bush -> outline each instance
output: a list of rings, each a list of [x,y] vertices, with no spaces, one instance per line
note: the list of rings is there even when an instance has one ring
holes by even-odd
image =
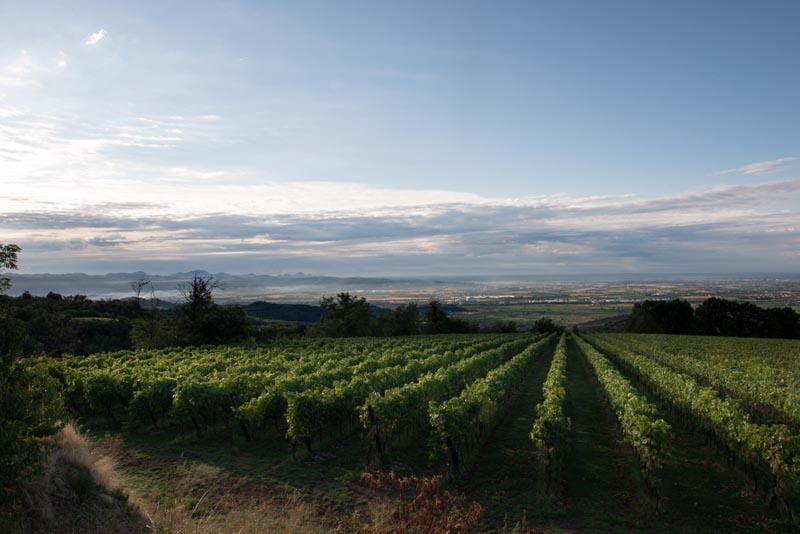
[[[28,368],[18,360],[24,343],[24,328],[20,321],[13,318],[4,310],[0,308],[0,501],[7,500],[17,495],[22,482],[34,474],[41,465],[41,438],[55,433],[63,409],[55,380],[42,368]],[[21,249],[15,245],[0,245],[0,269],[16,269],[17,252]],[[0,281],[0,294],[9,287],[8,279],[3,277]]]
[[[14,495],[22,482],[30,478],[40,467],[41,438],[55,433],[63,411],[56,381],[40,368],[26,368],[23,362],[16,360],[17,349],[20,345],[14,338],[14,321],[0,318],[0,413],[0,500],[6,500]]]
[[[361,482],[374,492],[383,506],[379,514],[373,514],[373,520],[367,523],[358,512],[342,525],[347,531],[363,534],[404,533],[423,532],[431,534],[464,534],[476,531],[482,507],[476,502],[468,503],[466,497],[457,492],[443,491],[441,477],[397,477],[394,472],[376,474],[362,473]]]

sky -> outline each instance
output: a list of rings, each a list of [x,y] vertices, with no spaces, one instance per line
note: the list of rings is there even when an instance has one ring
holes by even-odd
[[[0,2],[0,242],[21,245],[20,272],[37,273],[146,271],[154,274],[196,270],[273,274],[298,271],[329,275],[438,276],[453,275],[796,272],[800,255],[800,3],[794,1],[553,1],[87,2]]]

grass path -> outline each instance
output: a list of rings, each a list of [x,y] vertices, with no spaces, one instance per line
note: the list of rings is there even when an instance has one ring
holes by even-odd
[[[781,526],[775,513],[767,509],[758,496],[751,493],[746,475],[738,469],[726,466],[724,457],[716,454],[715,450],[707,447],[699,435],[690,433],[689,429],[669,417],[664,417],[673,427],[670,453],[662,470],[662,493],[665,504],[664,521],[677,527],[684,524],[684,532],[750,532],[793,531]]]
[[[564,495],[560,514],[565,526],[579,530],[624,531],[636,530],[646,518],[654,513],[654,506],[648,499],[638,472],[638,460],[633,451],[622,442],[622,436],[614,414],[606,403],[601,386],[588,364],[573,342],[568,342],[566,414],[572,419],[572,427],[567,440],[568,446],[563,469]]]
[[[470,470],[463,478],[461,486],[470,498],[479,502],[483,508],[482,519],[485,527],[500,528],[506,521],[510,526],[522,519],[524,513],[530,516],[535,513],[540,504],[537,474],[537,461],[532,442],[529,437],[535,416],[535,405],[542,400],[542,385],[549,369],[553,354],[551,350],[534,364],[530,377],[519,393],[515,395],[505,412],[505,416],[484,445]]]
[[[658,512],[645,487],[638,469],[638,457],[624,441],[614,414],[607,405],[600,385],[587,362],[573,343],[568,343],[566,411],[572,422],[562,475],[563,485],[560,496],[553,498],[543,496],[543,483],[529,434],[535,415],[535,406],[541,399],[541,387],[549,367],[551,357],[538,362],[523,391],[512,400],[507,413],[483,448],[470,472],[464,477],[460,487],[483,506],[483,526],[488,532],[509,529],[525,515],[527,524],[540,532],[606,532],[707,533],[790,532],[756,498],[748,494],[746,477],[739,471],[724,466],[724,460],[703,444],[702,440],[674,421],[671,451],[661,472],[664,511]]]

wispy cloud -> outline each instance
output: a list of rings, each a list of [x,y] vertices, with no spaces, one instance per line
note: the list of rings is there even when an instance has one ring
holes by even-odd
[[[23,246],[22,267],[27,272],[214,269],[232,272],[302,271],[335,274],[413,274],[645,272],[697,272],[794,270],[800,246],[800,179],[712,187],[656,197],[629,194],[590,196],[560,195],[518,198],[492,198],[464,191],[380,187],[361,183],[292,181],[271,177],[268,170],[222,170],[172,159],[202,135],[204,150],[213,145],[227,119],[207,112],[194,115],[134,115],[97,123],[45,114],[18,106],[0,108],[0,165],[3,170],[3,190],[0,194],[0,224],[4,240]]]
[[[41,79],[45,76],[53,74],[66,68],[69,59],[66,53],[59,51],[49,57],[41,57],[22,48],[13,59],[4,65],[0,65],[0,88],[26,88],[39,86]]]
[[[101,29],[91,34],[85,39],[84,44],[88,46],[93,46],[97,44],[106,37],[107,33],[105,29]]]
[[[776,172],[784,169],[794,162],[800,160],[798,157],[786,157],[777,159],[749,164],[738,168],[718,172],[719,175],[731,174],[754,175],[764,175]]]
[[[196,117],[121,117],[112,122],[87,123],[77,118],[65,118],[36,112],[22,107],[0,107],[0,164],[3,170],[3,179],[10,189],[35,193],[40,199],[51,195],[46,191],[57,192],[64,202],[75,198],[88,199],[111,198],[112,190],[137,189],[146,181],[165,183],[184,183],[201,180],[223,179],[219,172],[199,170],[192,172],[179,165],[156,165],[145,163],[146,156],[176,148],[195,139],[199,135],[208,135],[207,124],[217,124],[221,119],[210,119],[204,115]]]
[[[162,204],[135,201],[146,197],[131,190],[127,203],[37,203],[21,198],[0,198],[6,209],[0,217],[6,236],[24,247],[29,270],[46,270],[51,263],[79,270],[157,269],[164,264],[174,269],[211,268],[235,272],[297,270],[338,274],[412,274],[646,272],[688,272],[792,270],[800,244],[800,214],[790,208],[800,197],[800,179],[760,184],[722,187],[657,198],[626,197],[601,200],[569,197],[502,200],[435,193],[425,202],[420,191],[403,198],[404,192],[354,184],[268,184],[233,190],[213,185],[157,190]],[[316,188],[339,200],[360,190],[353,203],[329,203],[326,210],[292,210],[292,198],[299,197],[318,208],[321,200],[308,193]],[[182,202],[195,206],[194,214],[178,208]],[[372,199],[369,208],[359,197]]]

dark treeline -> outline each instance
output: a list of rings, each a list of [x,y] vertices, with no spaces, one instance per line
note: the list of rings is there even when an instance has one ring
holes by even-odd
[[[436,299],[421,307],[415,303],[404,304],[390,311],[372,308],[364,297],[355,297],[347,293],[340,293],[335,297],[324,297],[320,302],[322,315],[319,325],[311,329],[310,334],[334,337],[380,336],[398,336],[424,334],[465,333],[510,333],[517,332],[517,326],[513,321],[505,322],[499,321],[483,327],[474,322],[452,317],[447,314],[443,305]]]
[[[82,355],[96,352],[121,350],[131,348],[131,331],[133,322],[140,316],[139,304],[132,299],[92,301],[81,295],[65,296],[51,292],[45,297],[37,297],[26,293],[19,297],[0,296],[0,304],[7,314],[16,321],[23,335],[21,350],[24,355],[43,354],[57,356],[68,353]]]
[[[0,305],[17,325],[21,335],[21,351],[23,355],[45,355],[58,357],[65,354],[82,355],[138,348],[158,348],[229,343],[245,339],[249,333],[250,324],[244,310],[237,306],[220,306],[213,301],[212,292],[219,287],[214,279],[195,276],[192,282],[180,288],[184,299],[182,303],[164,308],[160,301],[135,298],[116,300],[91,300],[82,295],[66,296],[51,292],[46,297],[37,297],[26,293],[18,297],[0,296]]]
[[[780,338],[800,338],[800,317],[791,307],[769,308],[762,308],[748,302],[739,302],[713,297],[706,300],[696,308],[682,298],[669,301],[648,300],[635,304],[625,326],[625,331],[643,333],[688,334],[723,336]]]
[[[436,300],[422,306],[412,303],[391,310],[373,307],[364,299],[345,293],[323,298],[317,306],[257,302],[246,306],[221,306],[214,302],[213,293],[222,288],[213,277],[195,276],[192,281],[179,288],[184,300],[178,304],[138,297],[146,292],[147,280],[133,282],[135,297],[117,300],[91,300],[82,295],[66,296],[51,292],[47,296],[39,297],[26,293],[16,298],[0,294],[0,304],[14,321],[21,334],[23,355],[46,355],[58,357],[65,354],[81,355],[132,349],[151,349],[199,345],[214,345],[247,341],[266,341],[275,337],[327,336],[332,337],[371,336],[398,336],[422,334],[490,332],[517,332],[515,322],[497,322],[481,327],[477,323],[452,317],[445,312],[445,307]],[[281,322],[263,323],[264,316]],[[549,328],[543,322],[540,328]]]

